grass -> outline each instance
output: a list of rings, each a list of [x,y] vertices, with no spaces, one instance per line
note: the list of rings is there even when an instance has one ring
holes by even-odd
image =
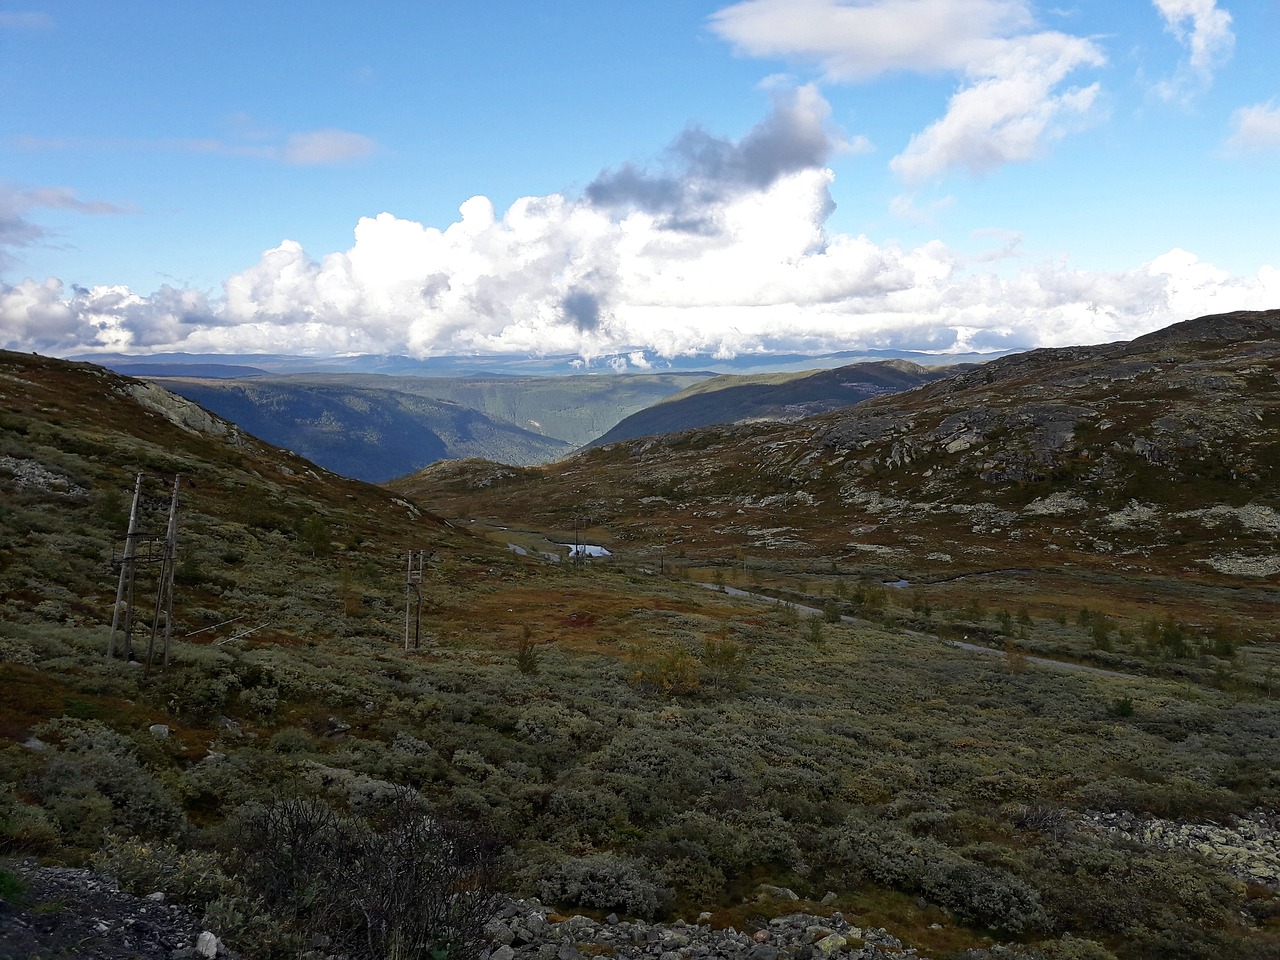
[[[25,885],[17,875],[9,870],[0,867],[0,900],[16,905],[23,902],[26,891]]]

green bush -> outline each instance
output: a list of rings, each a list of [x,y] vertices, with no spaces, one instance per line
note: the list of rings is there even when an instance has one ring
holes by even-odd
[[[636,916],[651,917],[671,898],[672,892],[659,886],[652,878],[653,871],[650,865],[619,854],[597,853],[585,856],[568,858],[555,865],[539,884],[539,896],[549,902],[618,911]]]
[[[192,906],[202,907],[228,892],[231,885],[215,855],[197,850],[181,850],[171,843],[143,841],[109,832],[98,851],[90,859],[95,868],[116,878],[123,889],[140,896],[159,891],[170,898]]]
[[[187,826],[183,812],[158,778],[139,761],[136,744],[97,721],[62,718],[37,725],[35,732],[42,738],[60,746],[33,781],[32,790],[41,799],[65,838],[76,845],[96,848],[101,832],[108,827],[147,837],[175,837]]]

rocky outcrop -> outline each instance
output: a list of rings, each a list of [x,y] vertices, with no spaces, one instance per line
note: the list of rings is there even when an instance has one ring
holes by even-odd
[[[1193,851],[1219,863],[1238,879],[1280,891],[1280,829],[1274,819],[1261,814],[1238,819],[1230,825],[1181,823],[1157,818],[1142,818],[1130,813],[1089,813],[1082,820],[1094,828],[1133,842],[1164,849],[1183,849]]]
[[[580,960],[595,956],[668,960],[821,960],[834,956],[846,960],[871,960],[888,957],[917,957],[916,952],[883,929],[857,927],[837,912],[827,917],[797,912],[770,920],[765,927],[751,932],[714,928],[705,913],[693,924],[678,920],[668,925],[619,919],[615,914],[600,922],[584,916],[559,916],[536,900],[512,900],[486,930],[493,944],[481,960]]]
[[[208,412],[200,406],[149,381],[136,381],[126,384],[127,393],[142,407],[165,418],[183,430],[212,437],[223,438],[234,444],[239,443],[239,431],[232,425]]]

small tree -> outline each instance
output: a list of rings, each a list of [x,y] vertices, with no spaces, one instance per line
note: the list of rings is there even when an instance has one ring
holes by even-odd
[[[526,623],[522,628],[522,634],[517,646],[515,660],[519,672],[526,675],[533,675],[538,673],[540,668],[540,652],[532,640],[532,630]]]
[[[1006,667],[1011,674],[1020,674],[1028,671],[1030,664],[1028,658],[1012,637],[1006,637],[1004,644],[1004,652]]]

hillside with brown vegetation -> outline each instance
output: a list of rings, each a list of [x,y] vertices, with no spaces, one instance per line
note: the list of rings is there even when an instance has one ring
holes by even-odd
[[[955,507],[1004,482],[971,475],[982,444],[901,465],[891,456],[960,410],[964,390],[945,383],[800,424],[717,430],[605,448],[538,472],[465,464],[417,478],[410,496],[334,477],[156,388],[83,364],[0,354],[0,854],[98,866],[141,895],[162,890],[235,949],[260,960],[298,956],[318,942],[351,956],[467,957],[492,948],[478,924],[448,927],[441,904],[480,905],[495,850],[506,851],[497,885],[569,911],[691,919],[753,932],[794,911],[843,915],[831,928],[882,929],[928,957],[1266,959],[1280,948],[1280,863],[1275,863],[1280,756],[1272,630],[1273,578],[1218,571],[1185,543],[1155,544],[1134,571],[1118,526],[1108,554],[1051,531],[1093,521],[1079,507],[1058,515],[1024,508],[1055,501],[1053,484],[992,500],[1015,518],[1006,529]],[[173,475],[182,475],[172,661],[168,669],[106,656],[129,494],[137,471],[147,474],[147,522],[163,516]],[[424,549],[420,642],[405,651],[405,550]],[[850,422],[914,409],[915,425],[856,448]],[[564,941],[580,954],[658,955],[675,933],[641,945],[571,938],[572,923]],[[537,556],[579,536],[613,547],[613,558],[578,565]],[[1257,486],[1226,509],[1273,509],[1261,452]],[[0,865],[0,899],[23,903],[26,871]],[[1163,515],[1218,506],[1150,494],[1142,500]],[[1034,543],[1060,542],[1062,561],[1036,569]],[[801,600],[800,607],[738,596],[728,588]],[[1274,424],[1274,390],[1250,400]],[[819,925],[793,934],[836,950]],[[76,905],[25,903],[39,917]],[[841,933],[843,956],[872,949]],[[908,522],[904,513],[926,503],[947,505]],[[1266,555],[1240,532],[1242,557]],[[1225,556],[1228,531],[1203,556]],[[137,605],[144,633],[151,601]]]
[[[1101,607],[1125,620],[1170,616],[1209,631],[1224,616],[1243,637],[1272,638],[1280,594],[1280,311],[1192,320],[1129,343],[1040,351],[1006,357],[943,381],[795,423],[726,426],[623,442],[541,468],[523,470],[471,462],[438,464],[393,486],[446,514],[569,532],[585,517],[605,545],[656,565],[661,556],[680,555],[696,568],[755,568],[758,579],[835,568],[913,584],[922,604],[961,589],[996,602],[1011,590],[1042,614],[1075,616],[1081,606]]]

